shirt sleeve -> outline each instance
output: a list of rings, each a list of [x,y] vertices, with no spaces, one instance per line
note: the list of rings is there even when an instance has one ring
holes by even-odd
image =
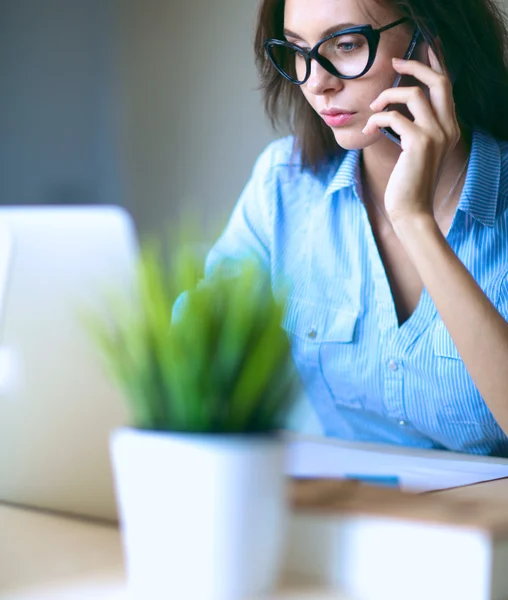
[[[206,277],[210,275],[217,266],[234,268],[234,262],[243,259],[254,259],[262,269],[268,271],[270,267],[270,256],[271,250],[273,207],[272,196],[273,159],[272,144],[259,157],[254,167],[249,180],[242,193],[234,209],[226,228],[207,256],[205,270]]]
[[[224,231],[207,255],[205,266],[205,278],[210,277],[216,268],[225,268],[234,273],[235,265],[239,260],[255,260],[262,271],[267,274],[267,280],[262,283],[268,284],[268,275],[270,271],[270,252],[272,236],[272,210],[274,149],[277,143],[271,143],[256,161],[250,177],[236,205]],[[177,299],[173,307],[172,314],[173,321],[177,318],[183,308],[186,296],[185,291]]]

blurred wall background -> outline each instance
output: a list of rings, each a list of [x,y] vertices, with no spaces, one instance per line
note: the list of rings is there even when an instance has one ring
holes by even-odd
[[[115,108],[118,75],[114,60],[116,18],[114,0],[0,0],[0,200],[2,204],[90,203],[119,202],[123,197],[115,135],[116,120],[119,115]]]
[[[252,47],[253,32],[257,0],[215,0],[211,3],[200,0],[173,1],[153,0],[123,0],[119,14],[119,61],[126,114],[124,135],[127,193],[142,229],[154,230],[164,221],[174,216],[178,208],[192,209],[209,223],[224,223],[244,185],[257,155],[273,136],[264,117],[257,86]]]
[[[273,136],[262,112],[253,61],[252,42],[256,0],[175,1],[171,0],[0,0],[0,200],[1,204],[98,203],[121,203],[132,212],[141,232],[160,232],[182,207],[195,212],[216,229],[223,225],[248,177],[256,156]]]

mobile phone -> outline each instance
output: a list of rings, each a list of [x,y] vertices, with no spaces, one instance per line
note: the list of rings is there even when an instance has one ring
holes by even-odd
[[[404,56],[404,60],[414,59],[429,66],[428,53],[429,44],[425,40],[420,30],[417,29],[412,39],[408,50]],[[398,74],[392,87],[407,87],[418,86],[423,88],[428,98],[429,94],[427,88],[418,80],[411,76]],[[396,110],[408,118],[409,120],[414,121],[414,117],[410,112],[406,105],[390,104],[383,111],[389,111]],[[379,128],[385,136],[400,146],[401,142],[400,136],[390,128]]]

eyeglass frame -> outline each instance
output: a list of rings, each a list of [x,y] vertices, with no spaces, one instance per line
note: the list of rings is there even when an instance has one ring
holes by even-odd
[[[307,82],[311,74],[311,63],[312,59],[316,60],[326,71],[332,75],[341,79],[348,80],[358,79],[366,74],[372,66],[376,58],[380,40],[381,33],[410,20],[405,17],[375,30],[371,25],[361,25],[348,28],[328,35],[317,43],[312,49],[306,50],[297,45],[286,41],[274,39],[267,39],[264,43],[265,50],[271,62],[278,72],[293,84],[301,86]],[[365,68],[359,75],[349,76],[340,74],[329,60],[323,56],[319,54],[319,48],[325,43],[334,38],[350,34],[362,34],[367,40],[369,48],[369,59]],[[270,49],[274,46],[285,47],[294,50],[304,58],[306,63],[306,75],[303,81],[296,80],[286,73],[278,66],[272,55]]]

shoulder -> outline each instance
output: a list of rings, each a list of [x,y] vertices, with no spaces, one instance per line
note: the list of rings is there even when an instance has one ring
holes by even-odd
[[[500,185],[500,193],[505,195],[508,194],[508,140],[497,140],[500,152],[501,162]]]
[[[288,169],[301,170],[301,159],[300,154],[295,145],[295,140],[293,136],[286,136],[269,143],[261,153],[256,161],[254,168],[254,173],[270,173],[276,169]]]
[[[477,209],[482,213],[489,210],[490,203],[494,201],[494,192],[497,200],[496,218],[507,216],[508,186],[508,141],[496,137],[491,133],[482,129],[478,129],[473,131],[473,140],[470,159],[471,177],[472,182],[470,192],[474,192],[471,202],[477,205]]]
[[[501,140],[497,139],[500,155],[499,203],[497,214],[499,215],[503,215],[505,222],[508,218],[508,140]]]
[[[294,136],[286,136],[269,143],[261,153],[256,161],[253,171],[253,177],[263,179],[265,183],[269,183],[298,188],[302,186],[309,188],[317,187],[321,189],[327,186],[331,178],[335,174],[343,156],[337,157],[337,159],[322,167],[316,172],[303,166],[301,152],[296,143]]]

